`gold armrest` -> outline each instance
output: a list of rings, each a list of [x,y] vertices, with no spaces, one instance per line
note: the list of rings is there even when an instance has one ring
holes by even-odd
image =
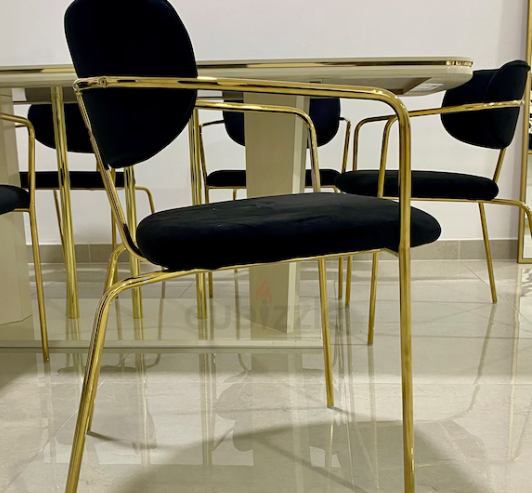
[[[345,173],[347,169],[347,165],[349,148],[350,136],[352,125],[351,121],[347,118],[341,117],[340,120],[346,122],[346,130],[344,142],[343,156],[342,163],[342,167],[341,169],[342,173]]]
[[[183,78],[140,77],[128,76],[120,77],[102,76],[76,80],[74,87],[84,118],[92,135],[90,124],[83,100],[83,92],[92,89],[133,88],[138,89],[147,88],[158,88],[182,90],[208,90],[220,92],[228,91],[248,93],[265,94],[295,95],[319,98],[319,97],[377,101],[386,104],[393,110],[399,123],[400,189],[399,197],[400,205],[401,236],[398,254],[403,255],[410,247],[410,222],[411,218],[410,205],[411,192],[410,179],[410,159],[411,149],[410,124],[408,112],[402,101],[390,91],[371,87],[359,87],[355,86],[256,80],[207,77]],[[121,230],[122,239],[132,254],[139,255],[140,253],[126,225],[117,195],[110,180],[106,176],[105,168],[95,144],[95,152],[98,158],[99,168],[102,173],[116,221]],[[315,130],[312,120],[306,113],[293,108],[268,106],[267,112],[291,113],[302,118],[306,123],[313,137],[313,144],[311,148],[313,189],[319,192],[319,179]],[[267,111],[259,105],[250,105],[234,103],[197,102],[196,108],[236,111]]]

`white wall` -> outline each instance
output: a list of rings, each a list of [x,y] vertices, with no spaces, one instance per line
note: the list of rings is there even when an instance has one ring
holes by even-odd
[[[507,61],[524,56],[527,0],[408,0],[403,2],[376,0],[370,2],[358,0],[301,1],[271,0],[265,3],[236,0],[209,3],[171,0],[189,29],[198,59],[292,58],[298,57],[415,56],[467,56],[473,58],[477,69],[496,67]],[[62,19],[68,0],[3,0],[0,7],[0,65],[68,63],[69,57],[63,34]],[[414,168],[458,170],[491,176],[496,158],[494,151],[484,151],[456,142],[445,133],[437,117],[413,121],[413,164]],[[183,136],[150,163],[138,166],[138,182],[153,188],[158,209],[189,204],[187,135]],[[82,244],[108,242],[109,213],[103,193],[74,193],[75,239]],[[423,208],[434,214],[442,223],[444,239],[481,238],[476,206],[441,204],[422,204]],[[222,132],[213,129],[208,136],[207,155],[212,169],[231,166],[243,166],[243,150],[229,142]],[[500,181],[501,196],[517,198],[520,178],[520,139],[518,135],[507,155],[507,162]],[[505,208],[487,210],[492,238],[515,238],[517,234],[517,213]],[[43,243],[57,243],[58,237],[52,200],[49,192],[39,192],[40,235]],[[373,167],[377,164],[379,135],[376,129],[364,133],[360,167]],[[343,114],[354,121],[383,110],[380,106],[351,103],[343,105]],[[320,151],[321,166],[339,166],[341,138]],[[40,169],[55,169],[55,152],[38,146],[38,165]],[[439,106],[442,95],[407,99],[406,103],[411,108]],[[75,170],[93,166],[92,158],[70,155],[70,167]],[[21,142],[20,151],[21,166],[25,155],[25,147]],[[139,200],[142,214],[147,212],[142,196]],[[221,199],[230,197],[220,191],[217,196]]]

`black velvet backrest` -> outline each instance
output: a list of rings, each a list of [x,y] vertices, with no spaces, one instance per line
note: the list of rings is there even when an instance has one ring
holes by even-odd
[[[336,135],[339,128],[341,112],[340,99],[336,98],[324,98],[322,99],[311,99],[309,103],[309,114],[316,128],[318,146],[324,145],[331,141]],[[244,124],[244,113],[224,112],[223,114],[225,127],[228,134],[232,140],[241,145],[245,145]]]
[[[528,73],[530,68],[526,61],[516,60],[503,65],[500,69],[475,71],[471,80],[463,85],[447,91],[442,106],[452,106],[470,103],[486,103],[519,100],[523,97]],[[520,109],[520,107],[450,114],[442,114],[441,118],[444,126],[450,135],[463,142],[481,147],[496,149],[502,149],[510,145],[514,136]]]
[[[64,105],[65,121],[67,136],[67,145],[68,151],[78,153],[92,153],[93,151],[88,131],[84,121],[78,104],[69,103]],[[56,148],[54,130],[52,106],[48,104],[42,105],[31,105],[28,114],[28,118],[32,123],[35,129],[36,140],[48,147],[54,149]]]
[[[191,42],[185,27],[172,6],[166,0],[75,0],[65,13],[65,28],[68,45],[77,74],[80,78],[98,76],[193,77],[197,77],[197,68]],[[137,164],[152,157],[174,140],[184,129],[192,113],[196,99],[196,90],[107,88],[86,90],[83,96],[95,138],[105,165],[116,168]]]

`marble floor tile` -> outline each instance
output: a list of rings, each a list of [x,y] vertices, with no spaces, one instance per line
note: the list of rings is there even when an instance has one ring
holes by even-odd
[[[205,322],[196,319],[194,279],[183,279],[143,290],[144,320],[133,321],[130,297],[125,296],[111,309],[107,338],[110,349],[104,353],[92,434],[88,436],[78,493],[263,492],[402,493],[402,448],[399,310],[396,261],[385,261],[380,266],[374,345],[366,346],[371,262],[354,262],[351,307],[338,298],[337,262],[327,264],[335,396],[335,408],[326,408],[323,357],[320,349],[269,347],[277,342],[320,340],[319,296],[316,265],[303,266],[299,322],[290,335],[250,325],[247,271],[218,273],[214,277],[215,297],[208,302],[209,316]],[[503,261],[494,263],[500,302],[492,305],[485,265],[482,261],[413,261],[413,343],[417,493],[521,493],[529,490],[532,477],[532,312],[532,268]],[[44,364],[39,350],[39,326],[33,318],[0,329],[0,491],[8,493],[55,493],[64,489],[92,321],[105,274],[103,265],[80,266],[80,320],[66,319],[64,268],[45,266],[45,290],[52,352],[50,364]],[[180,342],[264,342],[266,348],[177,348]],[[120,271],[127,275],[127,264]]]

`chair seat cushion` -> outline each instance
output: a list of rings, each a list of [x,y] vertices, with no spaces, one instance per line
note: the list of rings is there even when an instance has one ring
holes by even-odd
[[[412,198],[449,199],[490,200],[496,197],[499,191],[497,184],[491,179],[479,176],[457,173],[430,171],[412,171]],[[336,180],[337,188],[347,193],[360,195],[377,196],[379,170],[358,170],[340,174]],[[384,189],[384,196],[398,197],[399,187],[398,170],[386,171]]]
[[[30,203],[30,197],[27,191],[19,187],[8,185],[0,185],[0,215],[7,213],[19,208],[24,209],[28,208]]]
[[[159,212],[143,219],[137,229],[137,241],[142,254],[153,263],[174,270],[188,270],[197,268],[214,269],[226,266],[241,265],[385,248],[397,251],[399,243],[399,204],[389,200],[333,193],[306,193],[230,201],[175,209]],[[438,222],[425,212],[412,208],[412,247],[434,242],[439,236],[441,231]]]
[[[208,186],[216,188],[244,188],[246,185],[246,170],[220,170],[212,172],[208,175],[206,181]],[[320,172],[320,180],[322,186],[334,186],[336,178],[340,173],[333,169],[322,169]],[[305,187],[312,187],[311,170],[306,170],[305,181]]]
[[[98,171],[69,171],[71,189],[86,189],[84,190],[104,189],[102,177]],[[58,171],[40,171],[36,173],[36,189],[59,189]],[[28,176],[28,172],[20,172],[21,187],[25,188],[29,188]],[[123,173],[116,172],[116,187],[120,188],[124,188],[124,178]]]

